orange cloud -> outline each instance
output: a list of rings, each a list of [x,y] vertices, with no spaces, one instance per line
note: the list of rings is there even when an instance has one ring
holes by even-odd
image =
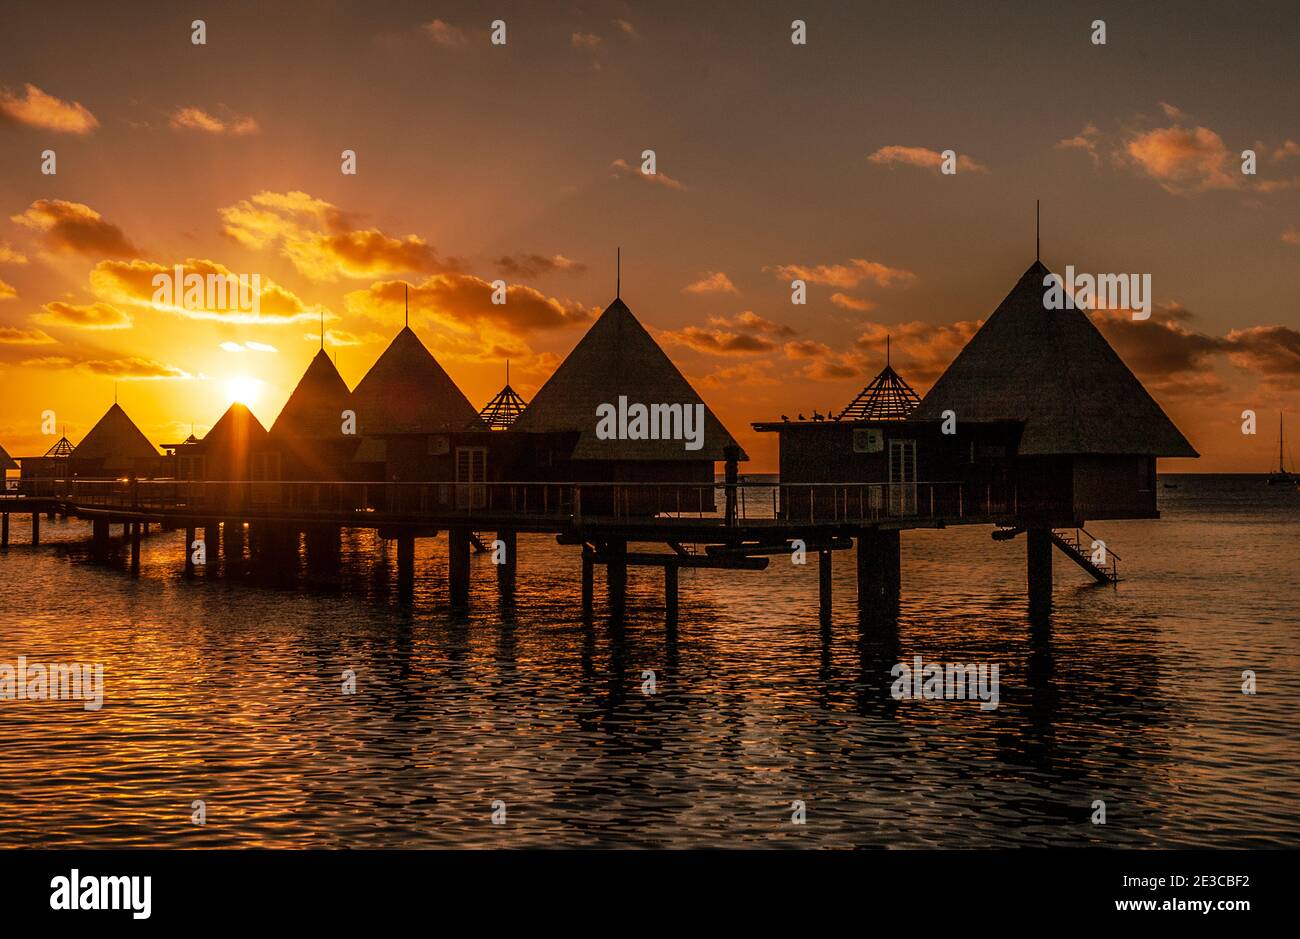
[[[571,36],[571,43],[574,48],[589,49],[598,49],[603,43],[603,38],[597,34],[582,32],[574,32]]]
[[[260,312],[256,313],[240,308],[237,297],[227,294],[224,304],[215,304],[212,308],[196,309],[174,300],[170,303],[153,302],[157,291],[152,280],[159,274],[174,275],[174,267],[137,259],[128,262],[102,261],[90,271],[90,285],[95,294],[102,299],[145,307],[194,319],[211,320],[249,325],[262,324],[273,325],[301,321],[315,322],[320,312],[308,312],[303,303],[296,295],[267,278],[260,278],[259,304]],[[180,266],[183,279],[194,273],[206,281],[209,276],[230,277],[234,272],[216,261],[189,258]]]
[[[11,221],[40,233],[42,245],[52,251],[96,257],[125,257],[138,255],[141,251],[128,240],[121,229],[105,220],[98,212],[81,203],[43,199],[34,201],[25,212],[11,217]]]
[[[177,109],[169,119],[169,126],[176,130],[195,130],[214,135],[244,136],[256,133],[259,128],[256,121],[251,117],[232,116],[226,119],[218,118],[196,107],[183,107]]]
[[[46,93],[36,86],[29,83],[24,85],[25,95],[21,97],[7,88],[0,90],[0,115],[12,121],[26,125],[56,132],[83,135],[89,134],[99,126],[99,122],[90,111],[77,102],[69,103]]]
[[[14,249],[6,243],[0,241],[0,263],[5,263],[17,265],[26,265],[28,261],[27,257]]]
[[[448,23],[440,19],[436,19],[423,25],[423,29],[435,44],[449,47],[464,45],[469,40],[466,32],[461,28]]]
[[[1185,128],[1178,125],[1136,134],[1125,143],[1124,151],[1133,164],[1171,193],[1187,193],[1218,189],[1233,189],[1241,186],[1242,176],[1229,170],[1231,156],[1219,134],[1205,127]]]
[[[705,353],[717,355],[743,355],[768,351],[775,348],[775,343],[763,337],[720,329],[707,329],[691,326],[678,331],[659,333],[662,339],[672,344],[680,345]]]
[[[0,300],[15,299],[18,295],[15,287],[0,279]]]
[[[548,274],[559,273],[580,274],[586,270],[586,266],[559,254],[548,256],[536,254],[526,254],[517,256],[502,256],[496,262],[499,269],[508,276],[523,279],[529,279]]]
[[[896,145],[891,145],[879,149],[869,156],[870,162],[883,165],[907,165],[930,169],[939,170],[944,159],[941,152],[925,148]],[[990,171],[987,167],[964,155],[957,154],[957,170],[986,173]]]
[[[861,259],[851,259],[848,264],[825,264],[810,266],[795,264],[764,267],[764,271],[772,270],[779,279],[786,281],[800,279],[809,283],[842,288],[854,288],[864,281],[883,287],[908,284],[916,280],[916,275],[907,270]]]
[[[11,345],[38,345],[54,343],[54,339],[39,329],[15,327],[0,326],[0,344]]]
[[[740,292],[725,272],[707,272],[703,277],[683,288],[683,292],[698,294],[715,293],[724,293],[739,294]]]
[[[679,191],[685,191],[686,188],[684,184],[662,172],[650,173],[643,173],[639,167],[634,167],[621,158],[613,161],[610,165],[614,178],[634,178],[652,184]]]
[[[871,310],[877,307],[875,303],[864,298],[860,298],[837,292],[830,297],[831,302],[837,306],[846,309],[859,312],[863,312]]]
[[[58,301],[54,301],[43,305],[42,313],[35,315],[34,320],[45,325],[95,330],[105,330],[129,328],[134,324],[131,317],[126,313],[107,303],[99,302],[88,305],[73,305]]]
[[[452,330],[462,332],[489,327],[509,335],[513,335],[564,328],[589,322],[596,312],[571,301],[562,301],[528,286],[512,285],[506,288],[506,303],[492,304],[493,287],[491,283],[473,275],[457,273],[434,274],[421,283],[409,285],[410,310]],[[348,293],[344,298],[348,311],[387,323],[400,322],[404,314],[406,284],[400,280],[372,283],[369,288]]]

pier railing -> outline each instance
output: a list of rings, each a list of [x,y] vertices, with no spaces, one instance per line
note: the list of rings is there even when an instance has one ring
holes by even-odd
[[[654,519],[709,520],[723,525],[761,522],[827,525],[900,520],[988,518],[1015,513],[1015,492],[957,482],[788,484],[751,480],[697,484],[678,482],[376,482],[354,481],[204,481],[169,479],[27,479],[22,486],[25,495],[58,499],[72,507],[111,509],[151,514],[226,517],[320,516],[344,524],[370,517],[385,519],[463,517],[471,522],[476,518],[518,517],[561,521],[609,519],[619,521]]]

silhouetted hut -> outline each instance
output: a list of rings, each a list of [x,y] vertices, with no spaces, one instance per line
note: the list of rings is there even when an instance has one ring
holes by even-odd
[[[8,475],[10,471],[16,471],[20,469],[19,465],[8,453],[1,445],[0,448],[0,481],[4,481],[0,489],[7,491],[10,486]]]
[[[930,390],[912,416],[921,420],[939,420],[952,411],[959,427],[965,422],[1014,421],[1023,427],[1014,455],[1015,516],[1028,527],[1081,525],[1087,519],[1158,517],[1156,498],[1156,457],[1198,457],[1197,453],[1081,309],[1048,309],[1044,302],[1048,268],[1036,260]]]
[[[995,495],[997,508],[1006,509],[1007,491],[1005,466],[988,471],[988,451],[1004,455],[1019,435],[1014,423],[963,423],[946,435],[940,421],[913,420],[920,398],[888,361],[885,366],[840,414],[829,420],[807,420],[753,423],[757,431],[778,433],[782,517],[793,519],[848,517],[875,519],[885,516],[951,514],[992,509]]]
[[[355,434],[344,433],[349,429],[345,412],[351,410],[351,394],[332,360],[322,347],[313,359],[269,431],[266,451],[253,454],[251,474],[253,479],[297,481],[333,481],[347,478],[351,458],[360,440]]]
[[[174,449],[176,460],[176,478],[181,479],[212,481],[246,481],[252,479],[254,455],[264,453],[268,446],[268,432],[247,406],[240,402],[234,402],[202,439],[197,438],[192,434],[184,443],[167,448]]]
[[[75,448],[66,436],[62,437],[41,456],[19,457],[18,461],[21,467],[20,476],[21,480],[30,480],[36,483],[32,490],[44,489],[38,481],[64,479],[68,478],[68,460]]]
[[[409,326],[402,329],[359,383],[352,395],[352,406],[357,416],[357,434],[363,439],[353,458],[354,470],[360,479],[393,482],[425,481],[483,483],[487,478],[488,453],[487,428],[472,405]],[[447,488],[441,499],[450,503],[452,486]]]
[[[532,434],[531,463],[534,478],[609,483],[691,484],[684,486],[618,486],[618,510],[636,512],[711,509],[716,461],[748,459],[736,442],[622,300],[616,298],[595,322],[511,427],[510,434]],[[583,511],[601,512],[611,508],[612,491],[584,487]]]
[[[70,476],[82,478],[111,478],[128,477],[151,478],[162,474],[167,463],[162,455],[118,404],[114,403],[67,457],[67,470]]]

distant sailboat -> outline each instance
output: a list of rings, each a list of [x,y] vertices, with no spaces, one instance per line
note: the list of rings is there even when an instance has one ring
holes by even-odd
[[[1278,468],[1276,472],[1270,474],[1267,479],[1268,485],[1276,485],[1292,483],[1297,478],[1286,470],[1284,465],[1283,432],[1283,422],[1282,413],[1279,411],[1279,435]]]

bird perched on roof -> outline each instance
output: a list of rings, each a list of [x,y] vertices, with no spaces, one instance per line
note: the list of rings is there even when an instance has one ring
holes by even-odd
[[[782,414],[780,419],[784,422],[789,422],[790,418],[786,415]]]
[[[818,412],[814,409],[812,420],[815,421],[821,421],[825,418]]]
[[[807,419],[802,413],[798,413],[798,420],[801,421],[806,421]]]

